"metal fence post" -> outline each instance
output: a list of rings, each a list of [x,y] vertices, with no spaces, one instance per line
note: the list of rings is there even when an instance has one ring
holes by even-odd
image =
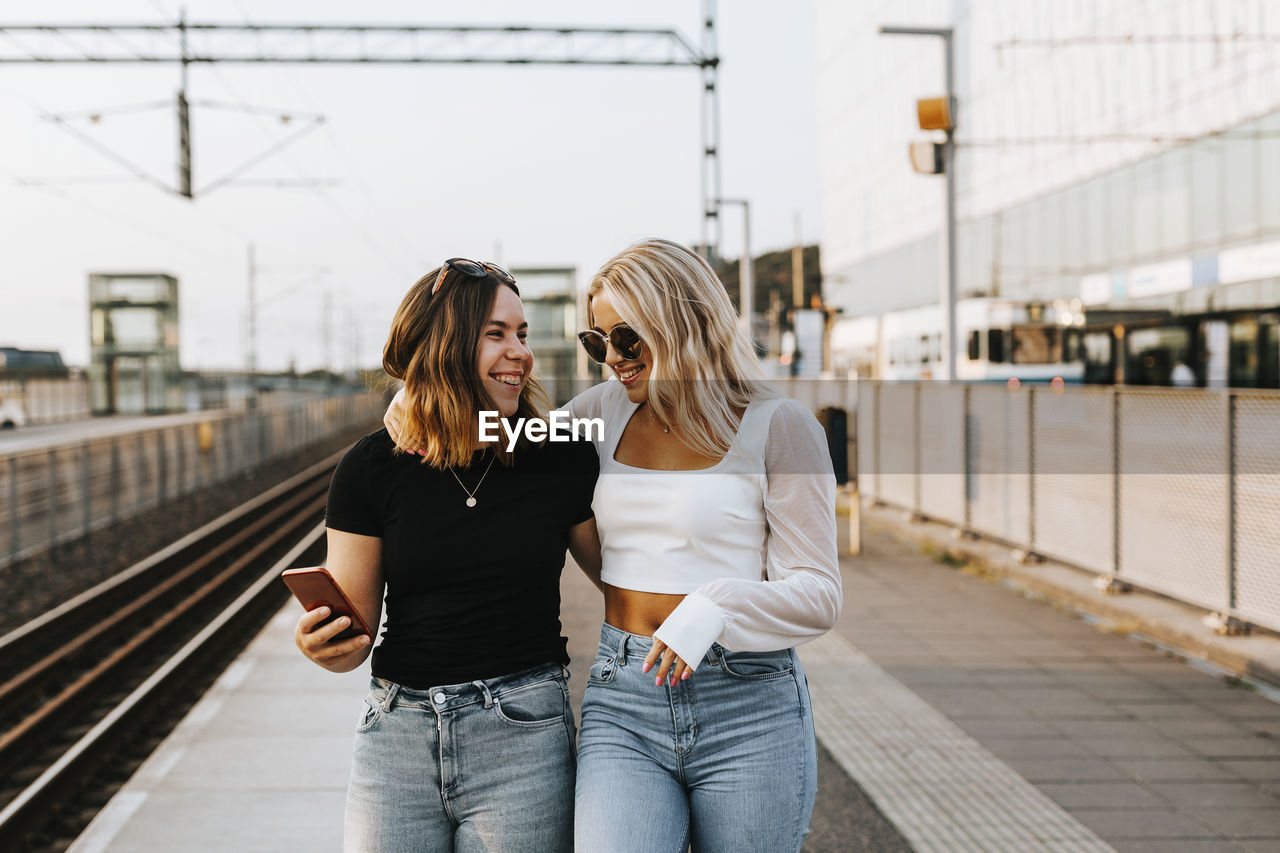
[[[57,539],[57,477],[56,450],[52,448],[47,452],[48,466],[49,524],[49,548],[52,549],[56,545]]]
[[[874,463],[873,469],[875,502],[880,503],[882,498],[881,465],[880,423],[881,419],[881,382],[877,380],[874,387],[874,404],[872,436],[873,443],[872,456]]]
[[[81,445],[81,491],[82,513],[82,535],[87,536],[90,530],[91,522],[91,474],[89,441],[85,440]]]
[[[166,483],[168,468],[165,435],[164,431],[156,431],[156,441],[158,465],[157,470],[157,503],[163,503],[167,495]]]
[[[1111,392],[1112,400],[1112,456],[1113,478],[1112,513],[1112,574],[1111,585],[1116,585],[1121,572],[1121,506],[1122,502],[1121,489],[1121,463],[1122,459],[1121,444],[1121,415],[1120,390],[1112,386]]]
[[[255,415],[253,423],[253,436],[254,446],[253,463],[255,467],[261,465],[265,455],[265,434],[264,436],[266,414],[260,410]]]
[[[112,438],[111,449],[111,469],[110,476],[111,514],[110,518],[113,524],[117,519],[120,511],[121,475],[121,462],[119,440],[118,436]]]
[[[1227,509],[1226,527],[1227,531],[1226,552],[1228,577],[1227,590],[1227,610],[1222,617],[1227,631],[1242,628],[1235,617],[1237,601],[1236,540],[1236,433],[1237,399],[1236,394],[1229,392],[1226,397],[1227,413]]]
[[[914,452],[913,467],[914,471],[913,486],[913,502],[912,511],[914,515],[921,515],[921,502],[922,480],[921,470],[922,464],[921,417],[921,406],[922,386],[920,381],[916,381],[913,385],[913,436]]]
[[[20,520],[19,513],[18,460],[16,456],[10,456],[8,460],[9,492],[10,556],[10,563],[16,562],[20,548]]]
[[[972,436],[971,431],[971,387],[966,383],[962,388],[962,459],[964,482],[963,521],[964,527],[963,534],[972,535],[971,500],[974,493],[971,451]]]
[[[1036,544],[1036,482],[1035,451],[1035,414],[1036,392],[1035,387],[1028,387],[1027,423],[1027,454],[1028,476],[1028,540],[1027,547],[1028,555],[1034,555]]]
[[[175,495],[181,497],[184,493],[185,467],[187,443],[184,434],[186,430],[179,426],[173,432],[175,437],[176,449]]]
[[[137,509],[144,503],[143,492],[143,485],[146,479],[145,448],[144,435],[140,432],[137,436],[135,449],[136,457],[135,501],[132,509]]]
[[[221,479],[225,481],[230,478],[231,472],[232,438],[232,418],[228,417],[223,419],[222,424],[223,445],[222,462],[222,475]]]

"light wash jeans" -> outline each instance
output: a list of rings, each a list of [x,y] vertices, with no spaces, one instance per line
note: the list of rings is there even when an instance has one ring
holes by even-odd
[[[549,664],[484,681],[414,690],[375,677],[357,731],[346,809],[344,849],[349,853],[403,853],[407,851],[440,851],[444,853],[513,853],[554,853],[572,850],[575,727],[563,667]]]
[[[575,816],[575,842],[578,853],[683,853],[690,843],[695,853],[784,853],[799,850],[810,820],[817,789],[816,746],[808,688],[799,660],[793,649],[762,653],[733,653],[716,644],[690,679],[668,688],[655,686],[656,667],[647,674],[640,671],[653,639],[623,632],[605,623],[586,689],[579,740]]]

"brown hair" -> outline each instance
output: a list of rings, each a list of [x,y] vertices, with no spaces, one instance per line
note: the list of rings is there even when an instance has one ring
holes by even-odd
[[[469,464],[477,435],[478,411],[499,409],[480,382],[476,367],[480,342],[491,315],[499,286],[507,286],[519,296],[519,289],[488,274],[482,280],[450,269],[438,293],[431,293],[440,271],[437,267],[413,284],[396,312],[383,353],[383,367],[389,376],[404,381],[403,418],[397,452],[416,447],[424,452],[424,461],[435,468]],[[549,404],[543,387],[530,375],[519,399],[516,417],[542,418]],[[499,442],[499,455],[506,465],[511,461]]]

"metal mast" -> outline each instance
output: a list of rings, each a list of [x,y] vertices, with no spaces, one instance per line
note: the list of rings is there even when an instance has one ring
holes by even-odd
[[[177,99],[179,123],[179,194],[193,198],[187,72],[190,64],[427,64],[688,67],[701,69],[703,242],[715,258],[719,255],[721,232],[717,200],[720,195],[718,69],[714,0],[704,0],[701,50],[674,29],[533,26],[238,24],[189,23],[182,16],[173,24],[0,25],[0,63],[180,64],[183,78]]]

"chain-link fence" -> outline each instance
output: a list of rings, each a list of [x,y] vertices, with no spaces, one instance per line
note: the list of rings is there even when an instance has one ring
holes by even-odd
[[[1280,392],[1029,386],[948,386],[942,383],[860,383],[856,393],[857,479],[861,494],[1115,579],[1173,597],[1231,618],[1280,631]]]
[[[197,422],[63,444],[0,456],[0,566],[84,535],[167,501],[228,479],[245,471],[328,438],[378,424],[386,403],[380,395],[362,393],[319,399],[263,410],[240,413],[209,412],[207,418]]]

